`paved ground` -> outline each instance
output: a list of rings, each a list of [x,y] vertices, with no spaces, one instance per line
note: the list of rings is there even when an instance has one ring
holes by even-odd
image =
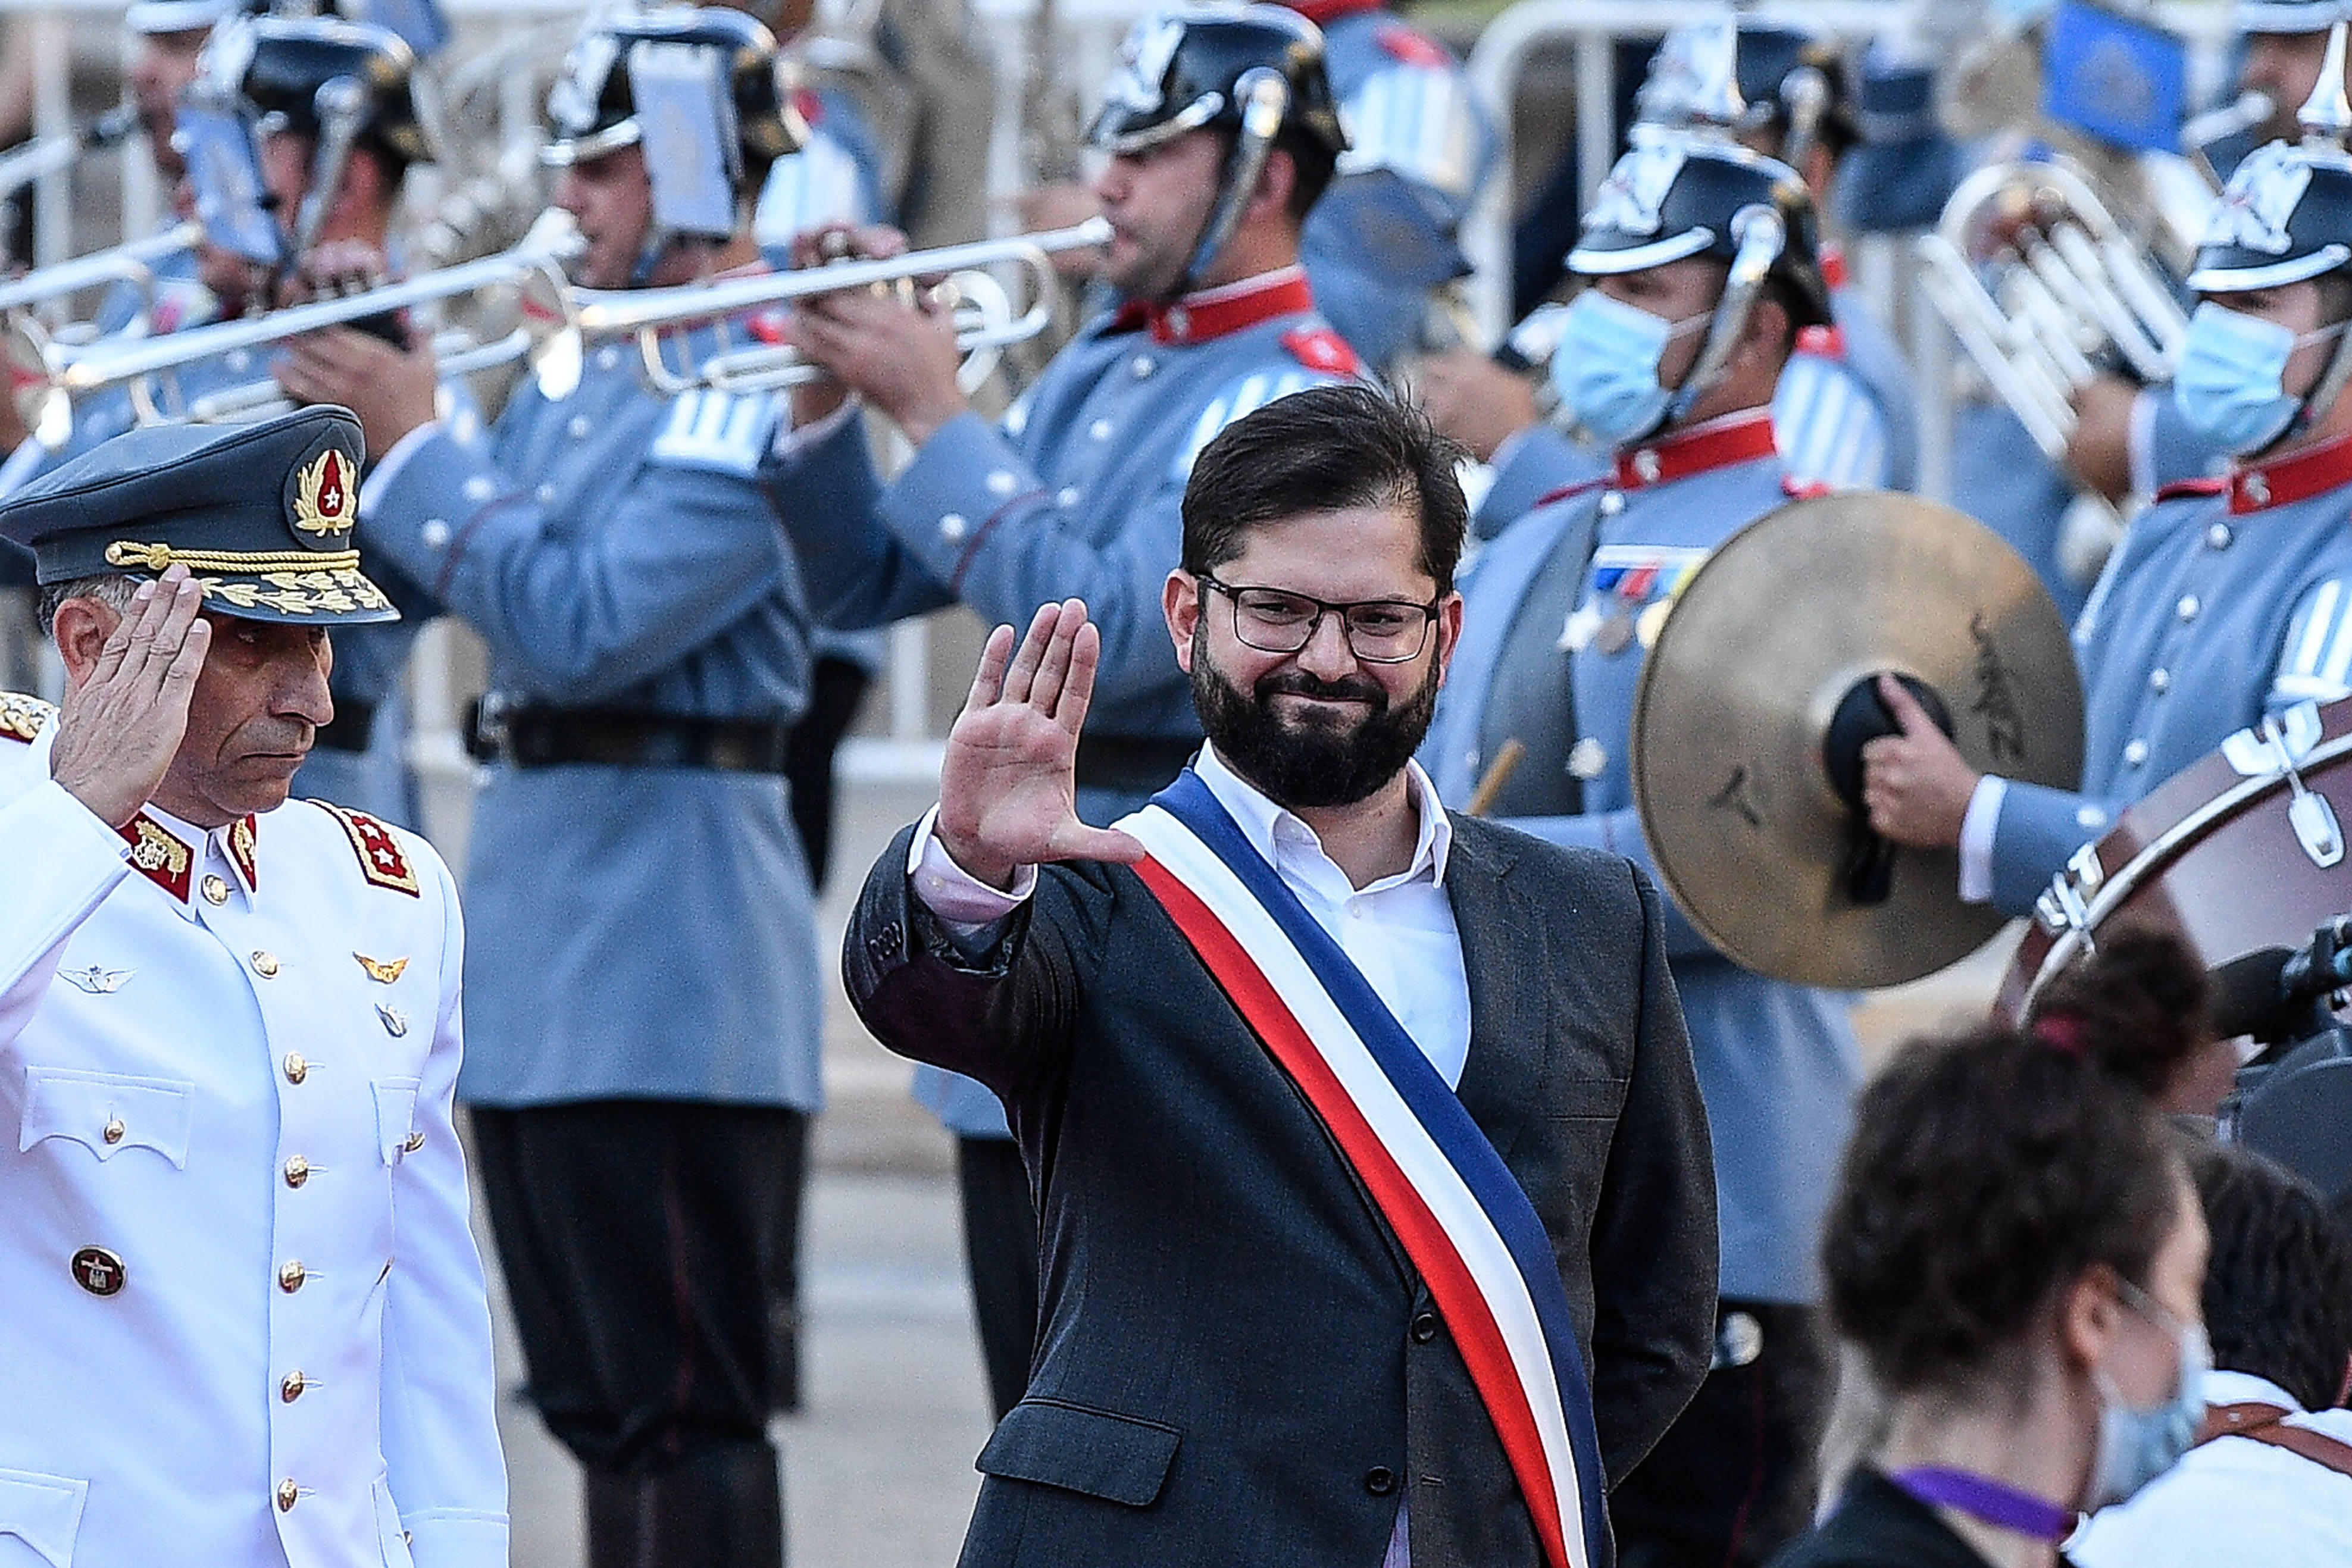
[[[948,1568],[979,1483],[971,1463],[988,1432],[987,1410],[963,1279],[948,1139],[906,1097],[907,1069],[865,1037],[836,998],[825,1051],[828,1111],[818,1128],[806,1249],[808,1409],[775,1427],[785,1458],[785,1494],[794,1568]],[[527,1409],[510,1400],[501,1412],[513,1486],[516,1568],[575,1568],[583,1562],[576,1470]],[[1944,977],[1867,999],[1856,1014],[1875,1055],[1888,1040],[1985,1003],[2000,973],[2005,942]],[[919,813],[929,797],[907,786],[860,785],[847,791],[836,882],[823,915],[836,939],[856,880],[898,826]],[[501,1310],[499,1324],[504,1387],[520,1381],[509,1326]]]

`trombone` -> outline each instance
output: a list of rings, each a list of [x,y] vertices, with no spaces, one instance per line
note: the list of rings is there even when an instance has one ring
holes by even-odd
[[[145,237],[31,271],[0,284],[0,312],[32,310],[65,299],[86,289],[125,282],[138,287],[146,301],[138,319],[143,322],[152,312],[154,267],[171,256],[193,249],[202,240],[202,225],[190,221]]]

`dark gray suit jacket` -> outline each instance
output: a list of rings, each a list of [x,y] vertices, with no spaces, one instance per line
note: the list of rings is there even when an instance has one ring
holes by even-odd
[[[891,1050],[982,1079],[1003,1098],[1029,1167],[1041,1217],[1043,1320],[1028,1394],[997,1428],[978,1462],[986,1479],[961,1557],[964,1565],[1113,1568],[1216,1563],[1222,1568],[1379,1568],[1402,1495],[1409,1495],[1414,1568],[1533,1568],[1541,1562],[1525,1505],[1475,1389],[1420,1279],[1303,1098],[1244,1025],[1152,895],[1129,869],[1090,862],[1044,868],[1037,891],[980,963],[961,956],[908,885],[909,831],[899,834],[870,875],[846,937],[844,977],[859,1016]],[[1665,956],[1658,894],[1629,862],[1458,817],[1445,881],[1465,946],[1473,1032],[1458,1093],[1533,1200],[1552,1240],[1595,1392],[1600,1444],[1612,1484],[1646,1452],[1699,1385],[1712,1354],[1717,1249],[1709,1136]]]

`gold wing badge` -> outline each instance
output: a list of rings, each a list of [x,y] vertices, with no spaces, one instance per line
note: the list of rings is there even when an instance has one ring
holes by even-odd
[[[406,956],[387,960],[381,960],[355,951],[352,955],[372,980],[381,984],[391,985],[400,977],[410,961]]]

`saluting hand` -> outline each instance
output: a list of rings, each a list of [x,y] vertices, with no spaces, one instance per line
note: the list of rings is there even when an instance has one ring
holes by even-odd
[[[191,697],[208,649],[212,626],[199,616],[202,594],[184,566],[168,567],[159,582],[141,584],[131,608],[106,639],[87,675],[70,685],[63,699],[51,760],[52,779],[110,825],[119,828],[134,817],[158,789],[180,747],[187,725]]]
[[[1931,849],[1958,847],[1969,804],[1980,777],[1909,692],[1890,676],[1881,676],[1877,685],[1881,697],[1901,728],[1901,734],[1875,738],[1862,747],[1864,770],[1864,795],[1873,830],[1882,837],[1901,844]]]
[[[1013,628],[1000,624],[988,639],[965,706],[947,739],[937,830],[950,856],[969,873],[999,888],[1009,887],[1020,866],[1078,859],[1131,862],[1143,858],[1143,845],[1125,832],[1089,827],[1078,819],[1074,803],[1076,742],[1089,705],[1099,656],[1099,636],[1080,600],[1041,606],[1015,653]]]

